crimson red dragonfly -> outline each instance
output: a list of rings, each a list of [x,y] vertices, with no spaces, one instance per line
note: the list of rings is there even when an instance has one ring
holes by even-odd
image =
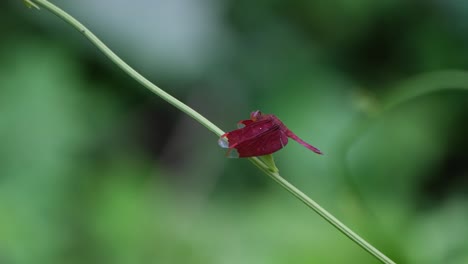
[[[307,148],[318,154],[323,154],[320,150],[304,141],[295,134],[282,123],[279,118],[272,114],[263,114],[258,110],[250,113],[250,119],[238,121],[238,129],[223,134],[218,141],[219,147],[228,148],[227,157],[240,158],[267,155],[276,152],[288,144],[288,138],[291,138]]]

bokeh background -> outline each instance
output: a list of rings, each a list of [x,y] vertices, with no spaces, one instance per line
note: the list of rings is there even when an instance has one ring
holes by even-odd
[[[429,1],[387,0],[290,1],[204,0],[72,1],[56,0],[58,4],[85,24],[127,62],[151,80],[198,111],[226,131],[233,129],[238,120],[248,118],[250,111],[258,109],[278,116],[297,134],[323,151],[326,155],[318,156],[293,141],[274,156],[282,175],[398,263],[468,263],[468,34],[468,2],[459,0]],[[115,66],[75,30],[45,10],[27,9],[20,0],[0,2],[0,264],[103,263],[224,263],[379,263],[282,189],[246,160],[226,159],[215,135],[138,84]]]

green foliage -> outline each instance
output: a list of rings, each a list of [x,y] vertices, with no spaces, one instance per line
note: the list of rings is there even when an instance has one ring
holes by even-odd
[[[72,31],[42,26],[61,23],[36,19],[34,11],[1,3],[2,39],[0,43],[0,263],[281,263],[377,263],[371,257],[272,183],[246,161],[225,159],[214,138],[201,126],[176,114],[174,110],[118,72]],[[224,21],[228,26],[222,33],[230,37],[231,48],[217,47],[224,56],[199,71],[201,75],[170,82],[157,72],[151,78],[169,91],[177,89],[177,96],[228,130],[255,109],[276,114],[301,137],[325,151],[322,158],[293,143],[274,155],[278,168],[295,184],[398,263],[468,263],[468,231],[466,146],[468,102],[466,70],[468,66],[464,33],[464,3],[451,1],[452,5],[428,2],[414,3],[407,1],[295,1],[228,1]],[[107,25],[118,33],[108,33],[106,43],[118,45],[130,36],[110,22],[109,13],[100,15],[100,25]],[[122,53],[131,58],[152,56],[152,52],[129,45]],[[151,33],[134,31],[142,43]],[[144,65],[136,65],[148,72]]]

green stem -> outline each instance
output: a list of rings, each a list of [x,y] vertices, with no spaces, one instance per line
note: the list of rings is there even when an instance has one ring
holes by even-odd
[[[89,30],[82,24],[70,15],[58,7],[45,0],[28,0],[28,4],[35,3],[47,9],[68,23],[76,29],[92,42],[99,50],[125,72],[134,79],[148,89],[169,103],[194,119],[219,136],[225,133],[219,128],[203,116],[157,86],[151,82],[127,64],[111,50]]]
[[[336,218],[330,213],[309,197],[293,185],[283,178],[282,178],[278,172],[274,172],[272,171],[256,160],[258,158],[251,158],[250,160],[258,167],[267,174],[275,181],[281,186],[301,201],[307,206],[313,210],[347,237],[357,244],[366,251],[372,255],[383,263],[392,264],[396,263],[389,258],[357,234]]]
[[[42,6],[68,23],[80,32],[87,38],[112,61],[125,72],[145,87],[150,90],[163,99],[194,119],[214,133],[219,136],[225,133],[223,131],[200,114],[174,97],[162,90],[140,74],[127,64],[113,52],[89,30],[77,20],[61,9],[46,0],[24,0],[27,5],[35,7]],[[341,232],[365,250],[383,263],[391,264],[395,263],[347,227],[313,200],[290,183],[280,176],[278,172],[263,162],[258,158],[254,157],[249,159],[250,161],[268,175],[281,186],[317,213]]]

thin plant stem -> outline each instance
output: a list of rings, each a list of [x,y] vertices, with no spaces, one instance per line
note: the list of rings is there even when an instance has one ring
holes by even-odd
[[[164,100],[191,117],[211,131],[219,136],[225,133],[219,128],[203,116],[176,98],[166,92],[151,82],[126,63],[109,48],[106,45],[81,23],[73,17],[55,5],[45,0],[29,0],[27,4],[31,5],[31,2],[43,7],[47,9],[71,25],[87,38],[106,56],[131,77]]]
[[[43,7],[59,17],[79,31],[87,38],[112,61],[125,72],[134,79],[148,89],[175,107],[191,117],[218,136],[220,136],[225,133],[219,128],[203,116],[171,95],[167,93],[151,82],[127,64],[94,35],[91,31],[70,15],[58,7],[46,0],[24,0],[25,4],[30,7],[34,7],[39,9],[39,6]],[[383,263],[390,264],[394,264],[394,262],[342,223],[318,204],[297,188],[280,176],[278,172],[263,162],[258,157],[248,158],[252,163],[269,176],[277,183],[318,214],[346,236]]]
[[[259,158],[250,158],[251,162],[258,167],[269,176],[282,187],[285,189],[302,202],[307,206],[313,210],[325,220],[358,245],[383,263],[390,264],[394,264],[396,263],[389,258],[349,228],[316,202],[301,191],[296,187],[283,178],[278,172],[271,171],[268,167],[262,167],[263,163],[261,165],[255,160]]]

